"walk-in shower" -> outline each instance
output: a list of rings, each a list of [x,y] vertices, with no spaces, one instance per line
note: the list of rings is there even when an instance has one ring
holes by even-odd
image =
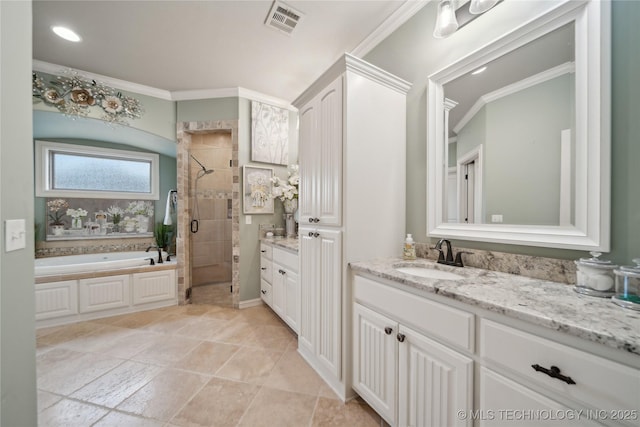
[[[233,154],[231,132],[219,132],[192,134],[188,154],[189,219],[188,236],[190,247],[192,302],[212,303],[229,306],[233,306],[232,269],[232,221],[231,210],[233,177],[232,166]]]

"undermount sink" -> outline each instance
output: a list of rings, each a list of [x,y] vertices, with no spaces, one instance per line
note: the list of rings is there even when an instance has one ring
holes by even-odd
[[[436,279],[451,280],[459,280],[464,278],[464,276],[451,272],[420,267],[400,267],[394,269],[397,271],[406,274],[424,278]]]

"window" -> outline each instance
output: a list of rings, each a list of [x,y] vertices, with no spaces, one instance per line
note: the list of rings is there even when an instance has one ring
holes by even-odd
[[[68,197],[138,199],[159,200],[159,155],[152,153],[137,152],[43,141],[36,141],[36,197]]]

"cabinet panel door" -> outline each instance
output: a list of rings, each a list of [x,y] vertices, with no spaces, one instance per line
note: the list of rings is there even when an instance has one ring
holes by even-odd
[[[544,417],[546,414],[569,415],[561,420],[556,421],[563,426],[594,426],[601,425],[585,417],[573,417],[578,411],[572,411],[563,405],[525,387],[484,367],[480,367],[480,393],[479,411],[475,414],[480,426],[513,425],[534,427],[546,424],[557,425],[552,422],[535,416],[537,413]]]
[[[396,337],[398,326],[396,322],[357,303],[353,307],[353,387],[358,393],[363,398],[391,425],[395,425],[396,410],[397,350],[398,343]]]
[[[130,305],[130,290],[129,286],[130,280],[130,275],[117,275],[97,278],[83,279],[79,280],[79,309],[80,313],[84,313],[122,307],[126,307]]]
[[[341,76],[332,82],[320,95],[319,102],[320,116],[318,122],[318,131],[320,138],[319,146],[320,150],[319,154],[320,164],[317,189],[319,197],[318,215],[319,219],[319,225],[341,225],[342,178],[343,120],[343,77]]]
[[[300,327],[298,339],[298,345],[306,350],[309,354],[313,354],[315,349],[315,341],[317,334],[315,330],[317,323],[314,319],[316,315],[318,271],[319,267],[318,259],[317,240],[313,236],[309,236],[308,232],[313,232],[311,228],[307,228],[300,226],[299,234],[300,268],[299,277],[301,298],[300,317]]]
[[[284,271],[283,267],[278,264],[274,262],[273,265],[272,296],[272,309],[282,318],[284,318],[285,310],[285,294]]]
[[[398,423],[402,426],[437,427],[456,426],[472,426],[472,421],[458,415],[458,411],[469,413],[473,407],[473,360],[412,330],[401,325],[400,334],[405,337],[399,345],[399,394]]]
[[[316,260],[320,265],[318,277],[318,290],[316,306],[318,311],[316,317],[318,323],[317,352],[320,363],[336,378],[341,378],[341,352],[342,296],[341,235],[341,231],[319,229],[315,244],[318,246]]]
[[[300,288],[298,278],[298,274],[291,270],[286,270],[286,274],[284,277],[285,299],[285,305],[284,309],[285,315],[284,320],[295,332],[299,332],[300,312]]]
[[[162,270],[155,272],[137,273],[133,275],[133,305],[148,303],[172,299],[176,297],[176,287],[175,270]]]
[[[299,169],[300,177],[298,206],[298,210],[300,225],[312,223],[316,216],[315,208],[317,203],[318,191],[316,187],[317,176],[319,175],[319,167],[320,163],[317,133],[317,120],[318,102],[315,98],[301,109],[299,115]]]

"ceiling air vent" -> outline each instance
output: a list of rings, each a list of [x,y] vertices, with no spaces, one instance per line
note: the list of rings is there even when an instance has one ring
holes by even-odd
[[[303,15],[299,12],[287,5],[276,0],[273,5],[267,17],[265,24],[268,26],[286,34],[291,35],[294,30],[302,19]]]

